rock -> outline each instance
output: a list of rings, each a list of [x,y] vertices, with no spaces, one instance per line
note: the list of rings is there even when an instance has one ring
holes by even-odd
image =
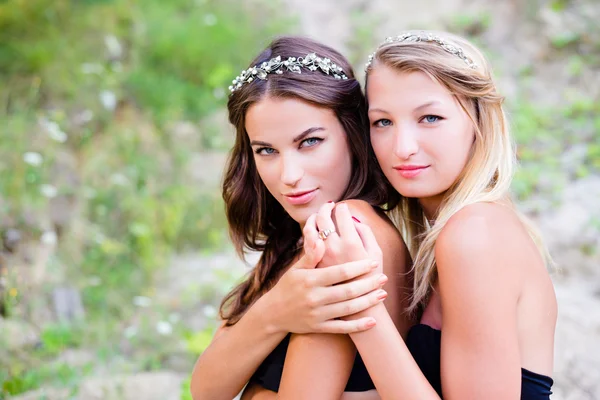
[[[555,338],[555,371],[554,376],[555,384],[553,388],[554,393],[553,400],[594,400],[600,398],[600,314],[593,310],[600,310],[600,299],[593,295],[600,285],[598,283],[579,279],[572,279],[567,282],[554,282],[559,306],[559,315]]]
[[[22,237],[21,233],[18,229],[9,228],[4,232],[3,239],[3,244],[6,251],[10,253],[14,253],[17,249],[17,247],[21,241]]]
[[[107,399],[130,400],[181,400],[182,383],[186,375],[163,371],[157,372],[148,372],[131,375],[123,375],[101,378],[90,378],[83,381],[81,385],[77,398],[80,400],[102,400]]]
[[[63,388],[41,388],[36,390],[27,392],[14,397],[10,397],[10,400],[41,400],[39,399],[48,400],[62,400],[70,398],[71,390]]]
[[[6,319],[0,317],[0,348],[17,349],[36,345],[39,341],[39,333],[33,325],[25,321],[17,319]]]
[[[81,297],[80,292],[76,289],[72,287],[60,287],[53,290],[52,296],[54,307],[58,321],[65,322],[84,319],[85,314]]]

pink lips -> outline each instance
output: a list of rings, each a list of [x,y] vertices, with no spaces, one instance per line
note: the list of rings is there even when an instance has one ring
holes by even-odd
[[[401,176],[405,178],[412,178],[417,176],[422,172],[429,167],[428,165],[422,166],[424,165],[400,165],[393,168],[398,171]]]
[[[292,193],[284,194],[284,198],[292,205],[301,205],[306,204],[313,200],[317,192],[317,188],[309,191],[301,191]]]

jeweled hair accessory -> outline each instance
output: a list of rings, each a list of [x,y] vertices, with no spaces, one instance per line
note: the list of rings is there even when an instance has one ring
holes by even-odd
[[[315,53],[310,53],[303,57],[290,57],[282,62],[281,55],[246,70],[243,70],[241,74],[234,79],[229,89],[231,93],[239,89],[243,84],[252,82],[256,78],[263,80],[267,80],[267,75],[272,73],[283,74],[284,70],[296,73],[301,74],[301,69],[305,68],[311,71],[319,70],[328,75],[332,75],[336,79],[348,80],[341,67],[340,67],[327,58],[318,57]]]
[[[479,66],[469,57],[465,54],[463,49],[451,43],[436,35],[429,33],[422,32],[418,33],[409,32],[393,37],[388,37],[378,48],[378,50],[386,44],[406,42],[433,42],[441,46],[445,50],[463,60],[470,69],[475,69]],[[376,53],[376,52],[370,55],[365,66],[365,72],[370,66]]]

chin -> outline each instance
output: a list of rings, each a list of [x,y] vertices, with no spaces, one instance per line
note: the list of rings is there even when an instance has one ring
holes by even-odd
[[[424,198],[433,197],[438,195],[444,192],[443,190],[439,190],[436,188],[432,188],[419,185],[394,185],[394,187],[400,195],[404,197],[411,198]]]

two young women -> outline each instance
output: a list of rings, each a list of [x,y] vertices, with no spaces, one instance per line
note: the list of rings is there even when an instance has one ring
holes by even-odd
[[[487,63],[479,51],[465,40],[448,34],[410,32],[388,40],[372,55],[367,66],[366,101],[347,61],[335,50],[303,38],[276,39],[233,83],[228,108],[237,135],[224,183],[224,196],[233,240],[240,254],[246,248],[262,251],[262,257],[250,276],[225,299],[222,309],[223,324],[197,363],[192,378],[192,395],[198,399],[231,399],[248,383],[242,399],[296,398],[343,399],[546,399],[550,396],[556,304],[553,288],[545,267],[544,252],[537,235],[517,213],[510,201],[509,190],[515,154],[502,105]],[[406,238],[410,252],[381,207],[391,211]]]

